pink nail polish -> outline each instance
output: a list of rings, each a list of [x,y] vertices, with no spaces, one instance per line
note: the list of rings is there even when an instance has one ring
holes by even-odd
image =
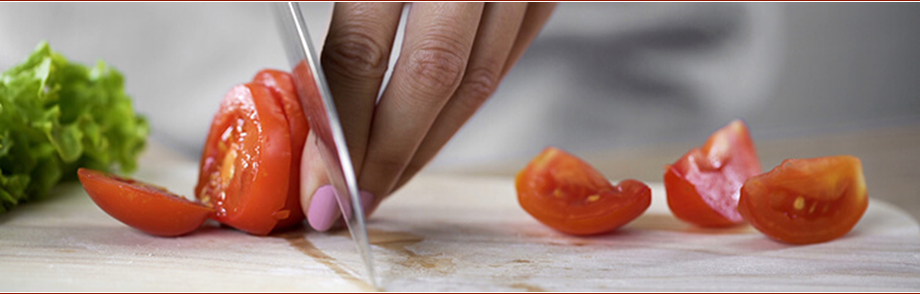
[[[366,217],[369,212],[369,207],[374,204],[375,196],[371,193],[367,191],[361,190],[359,193],[359,198],[361,203],[362,211]],[[345,211],[346,218],[351,218],[352,214],[353,214],[352,210]]]
[[[318,231],[326,231],[334,227],[338,221],[342,221],[341,214],[334,188],[330,185],[324,185],[315,192],[308,210],[308,221],[311,227]],[[359,196],[364,214],[367,215],[375,201],[375,197],[372,193],[361,190]],[[347,218],[350,218],[352,214],[351,209],[345,212]]]
[[[371,209],[375,202],[375,195],[370,192],[362,190],[361,190],[359,194],[359,195],[361,202],[361,207],[365,216],[368,216],[371,210]]]
[[[325,231],[329,230],[340,216],[339,209],[335,195],[334,188],[330,185],[324,185],[315,192],[308,208],[308,221],[311,227],[318,231]]]

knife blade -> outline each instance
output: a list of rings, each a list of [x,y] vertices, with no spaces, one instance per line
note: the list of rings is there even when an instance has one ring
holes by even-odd
[[[321,66],[316,57],[314,48],[302,13],[298,4],[293,2],[275,3],[275,9],[282,40],[292,71],[296,88],[311,129],[316,137],[317,147],[323,162],[347,226],[358,251],[364,261],[367,278],[372,286],[377,288],[372,253],[369,246],[363,207],[359,198],[356,176],[339,117]]]

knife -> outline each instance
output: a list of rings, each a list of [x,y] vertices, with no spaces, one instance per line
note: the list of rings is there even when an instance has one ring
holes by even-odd
[[[302,13],[298,4],[293,2],[275,3],[275,9],[282,41],[289,61],[292,67],[292,73],[297,91],[312,131],[317,138],[317,147],[339,204],[348,229],[365,264],[367,277],[373,287],[377,288],[372,255],[370,249],[363,211],[359,197],[356,176],[334,101],[325,78],[321,65],[315,56],[315,51]]]

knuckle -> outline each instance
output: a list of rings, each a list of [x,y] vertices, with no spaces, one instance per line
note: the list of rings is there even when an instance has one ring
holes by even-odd
[[[492,67],[471,68],[467,73],[459,89],[460,98],[465,103],[473,107],[477,107],[486,101],[494,92],[498,86],[500,74],[499,70]]]
[[[388,61],[388,53],[386,47],[372,37],[369,33],[359,29],[345,29],[334,37],[330,38],[324,48],[321,60],[325,69],[335,71],[336,73],[355,78],[381,78],[385,75]]]
[[[441,94],[453,91],[459,84],[464,72],[466,60],[461,52],[463,51],[455,48],[458,46],[450,46],[443,43],[434,43],[427,46],[423,46],[411,53],[408,59],[408,73],[411,79],[415,82],[414,86],[423,91],[434,94]]]

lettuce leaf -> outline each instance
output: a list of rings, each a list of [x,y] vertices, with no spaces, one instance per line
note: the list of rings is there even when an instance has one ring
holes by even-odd
[[[147,120],[134,112],[131,99],[124,91],[124,79],[121,73],[100,60],[92,67],[70,62],[62,55],[52,50],[46,42],[42,42],[24,62],[9,69],[0,76],[0,214],[23,202],[44,197],[54,185],[63,180],[76,179],[76,168],[85,167],[108,171],[130,172],[136,169],[138,157],[145,146],[149,128]]]

